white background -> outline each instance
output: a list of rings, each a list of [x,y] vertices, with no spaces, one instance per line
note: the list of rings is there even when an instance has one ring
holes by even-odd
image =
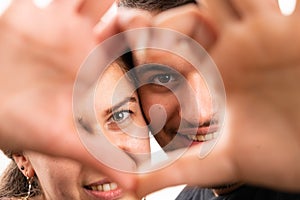
[[[149,200],[162,199],[169,200],[173,200],[177,195],[179,193],[183,186],[179,186],[177,187],[169,188],[161,191],[157,193],[151,195],[146,198]],[[279,0],[279,4],[282,10],[283,14],[287,15],[293,12],[296,1],[297,0]],[[6,158],[0,150],[0,175],[1,175],[3,171],[9,163],[9,159]],[[0,0],[0,16],[3,11],[4,11],[6,7],[8,7],[11,2],[11,0]],[[36,3],[41,7],[42,7],[48,4],[52,0],[35,0]],[[116,11],[115,7],[111,8],[108,13],[104,18],[103,21],[105,21]]]

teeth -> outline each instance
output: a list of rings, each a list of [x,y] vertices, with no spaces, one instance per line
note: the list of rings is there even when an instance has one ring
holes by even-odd
[[[111,190],[114,190],[118,188],[116,187],[118,187],[116,183],[111,183],[110,186]]]
[[[97,188],[98,191],[102,191],[103,189],[102,185],[98,185]]]
[[[91,186],[91,190],[96,191],[101,191],[105,192],[113,190],[116,190],[118,187],[119,186],[115,183],[105,183],[107,184],[103,184],[95,186]]]
[[[92,190],[97,191],[98,190],[97,186],[92,186]]]
[[[203,142],[214,139],[217,137],[217,133],[209,133],[211,134],[201,135],[188,135],[187,137],[191,140],[197,141],[199,142]]]
[[[103,184],[103,191],[110,191],[110,184]]]

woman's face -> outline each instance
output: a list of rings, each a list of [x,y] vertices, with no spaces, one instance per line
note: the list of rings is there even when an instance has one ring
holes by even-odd
[[[135,93],[133,82],[130,82],[128,78],[120,67],[115,63],[107,69],[99,81],[95,97],[97,99],[95,107],[97,115],[97,119],[103,132],[111,143],[123,150],[129,153],[149,153],[150,149],[149,144],[148,130],[139,105],[139,101],[136,91]]]
[[[40,182],[46,199],[81,200],[110,200],[123,198],[128,200],[135,199],[134,195],[128,194],[124,194],[121,188],[106,176],[79,162],[63,158],[58,158],[47,156],[34,152],[25,152]],[[122,131],[122,126],[128,126],[133,123],[143,126],[146,126],[139,106],[139,102],[136,93],[132,94],[132,86],[130,82],[122,83],[121,88],[121,92],[114,93],[114,89],[121,77],[123,77],[124,73],[117,64],[114,64],[106,70],[100,80],[96,92],[96,103],[95,107],[97,112],[98,122],[103,132],[112,143],[122,149],[132,153],[149,153],[150,149],[149,138],[144,138],[132,137]],[[113,95],[115,100],[119,102],[117,106],[113,104],[111,99]],[[145,133],[140,133],[148,136],[148,132],[145,128]]]

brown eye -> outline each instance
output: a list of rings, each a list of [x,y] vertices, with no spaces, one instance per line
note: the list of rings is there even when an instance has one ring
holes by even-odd
[[[171,79],[171,75],[167,74],[162,74],[164,75],[159,75],[156,77],[159,82],[164,84],[168,83]]]
[[[162,85],[167,84],[175,80],[175,78],[170,74],[158,74],[153,77],[151,82],[155,84]]]

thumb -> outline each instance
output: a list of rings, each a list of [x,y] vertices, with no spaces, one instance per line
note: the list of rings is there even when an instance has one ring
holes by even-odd
[[[95,27],[94,31],[97,38],[98,42],[101,42],[114,35],[122,32],[134,29],[145,27],[149,27],[150,25],[150,19],[151,17],[149,13],[141,11],[134,9],[118,9],[118,11],[115,16],[114,16],[107,22],[100,21]],[[134,36],[134,38],[126,38],[130,41],[136,41],[138,37],[139,36]]]
[[[138,188],[137,193],[140,197],[150,193],[161,189],[166,187],[179,185],[183,184],[187,184],[192,186],[195,185],[203,187],[210,187],[214,185],[219,185],[225,183],[232,182],[236,182],[238,179],[235,172],[235,168],[229,155],[230,155],[225,145],[221,143],[218,143],[210,154],[203,158],[199,158],[199,146],[195,146],[188,149],[188,151],[177,160],[173,163],[163,168],[157,170],[153,170],[152,172],[139,175],[138,182]],[[168,153],[168,156],[172,157],[172,154]]]
[[[94,33],[97,39],[97,42],[101,43],[102,42],[112,36],[120,32],[120,30],[118,26],[117,20],[117,16],[113,16],[109,21],[110,22],[103,22],[102,20],[98,22],[94,28]]]
[[[114,1],[112,0],[98,1],[100,0],[80,0],[78,3],[77,7],[77,11],[79,14],[87,17],[95,24],[101,19],[108,9],[112,6]]]

